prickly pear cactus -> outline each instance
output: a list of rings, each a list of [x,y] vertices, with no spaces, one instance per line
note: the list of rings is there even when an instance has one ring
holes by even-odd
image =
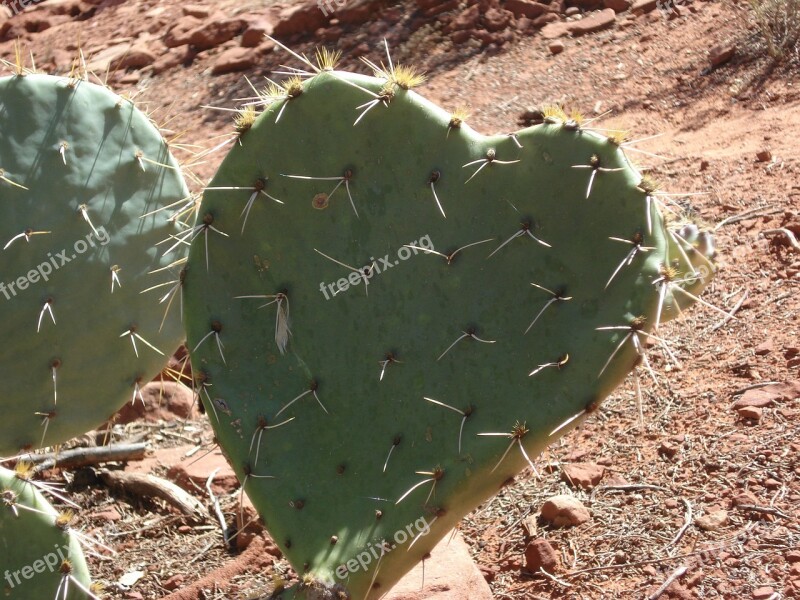
[[[325,69],[264,92],[265,111],[251,124],[245,111],[238,122],[240,137],[205,193],[199,214],[207,227],[191,248],[186,286],[188,338],[200,392],[219,439],[277,543],[304,579],[293,597],[378,599],[469,511],[496,492],[543,449],[591,413],[639,362],[648,333],[687,305],[710,279],[713,267],[703,253],[710,240],[690,228],[690,241],[668,231],[652,184],[631,166],[618,141],[591,131],[558,110],[548,112],[544,123],[509,135],[481,136],[461,120],[407,89],[417,79],[409,69],[389,67],[369,77]]]
[[[180,169],[155,126],[130,101],[88,81],[21,72],[0,80],[0,275],[0,339],[5,340],[0,356],[3,390],[0,400],[0,455],[62,442],[100,424],[126,401],[139,401],[139,387],[151,379],[184,337],[178,313],[180,266],[166,267],[185,256],[188,245],[180,241],[189,229],[163,208],[190,196]],[[171,304],[171,314],[165,319],[166,307]]]
[[[9,600],[53,599],[80,600],[97,597],[91,589],[90,577],[80,542],[69,527],[71,514],[57,512],[28,479],[12,471],[0,467],[0,569],[2,597]]]

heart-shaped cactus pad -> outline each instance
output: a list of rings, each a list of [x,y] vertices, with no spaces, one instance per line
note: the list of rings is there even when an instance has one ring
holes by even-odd
[[[263,92],[265,108],[255,120],[251,108],[238,117],[238,139],[205,193],[198,217],[206,227],[192,245],[185,284],[187,333],[199,390],[218,438],[272,536],[303,578],[299,597],[378,599],[468,512],[495,493],[545,447],[588,416],[637,364],[649,331],[690,303],[713,274],[705,250],[710,241],[692,226],[670,233],[651,185],[628,161],[618,141],[587,129],[557,109],[545,112],[544,122],[511,135],[484,136],[408,88],[416,79],[410,70],[392,67],[371,77],[324,69]]]

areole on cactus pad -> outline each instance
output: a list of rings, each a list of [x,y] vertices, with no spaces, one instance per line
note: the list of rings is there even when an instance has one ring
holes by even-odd
[[[160,371],[166,358],[184,339],[178,304],[180,260],[186,256],[188,244],[177,240],[189,229],[174,214],[191,199],[180,169],[156,126],[130,102],[102,86],[74,77],[57,77],[18,70],[17,74],[0,79],[0,208],[4,216],[0,225],[0,338],[6,341],[0,361],[2,380],[0,435],[0,455],[60,443],[101,424],[127,401],[143,401],[138,390]],[[174,203],[174,212],[162,210]]]
[[[499,490],[539,452],[594,411],[639,362],[648,333],[691,302],[712,277],[708,237],[689,225],[678,233],[668,231],[651,184],[628,161],[618,141],[589,130],[557,109],[546,113],[545,122],[510,135],[481,136],[456,117],[407,89],[417,79],[410,69],[376,67],[374,77],[335,71],[325,55],[314,72],[263,93],[264,112],[254,120],[240,119],[239,138],[204,195],[199,215],[206,230],[192,245],[185,285],[187,334],[200,393],[219,440],[276,542],[304,579],[292,597],[377,599],[382,595],[472,509]]]

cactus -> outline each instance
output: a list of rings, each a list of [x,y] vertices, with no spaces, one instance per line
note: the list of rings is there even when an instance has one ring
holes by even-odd
[[[27,476],[24,467],[15,472],[0,467],[0,569],[2,597],[9,600],[29,600],[34,598],[44,600],[75,600],[96,598],[82,549],[76,533],[70,529],[71,513],[59,513],[50,504]]]
[[[374,66],[375,77],[333,71],[330,56],[322,55],[314,71],[261,93],[264,110],[256,119],[250,107],[237,120],[239,138],[205,193],[198,215],[215,233],[192,244],[186,281],[186,327],[198,388],[219,440],[273,537],[303,579],[286,597],[378,599],[469,511],[494,494],[544,448],[586,418],[641,360],[649,333],[694,301],[713,274],[709,236],[690,224],[676,232],[667,228],[653,184],[630,164],[618,139],[599,135],[559,109],[546,110],[545,122],[513,134],[486,137],[409,89],[421,79],[409,68]]]
[[[186,256],[188,227],[160,209],[173,204],[178,212],[189,193],[179,167],[156,127],[129,101],[103,87],[80,79],[28,73],[20,70],[14,75],[0,79],[0,210],[4,214],[0,227],[0,338],[5,342],[0,364],[3,392],[0,402],[0,455],[62,442],[100,424],[126,401],[140,401],[139,387],[156,375],[165,361],[165,354],[177,348],[184,336],[179,312],[180,266],[168,266]]]

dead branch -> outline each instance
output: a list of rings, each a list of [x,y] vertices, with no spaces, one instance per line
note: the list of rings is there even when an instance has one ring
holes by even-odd
[[[24,457],[25,461],[35,464],[34,472],[39,473],[57,467],[63,469],[73,469],[110,462],[125,462],[143,460],[147,449],[147,443],[137,443],[133,444],[122,444],[106,446],[79,448],[44,454],[31,454]]]
[[[175,484],[161,478],[148,474],[128,473],[121,471],[103,471],[99,473],[100,479],[110,488],[139,498],[159,498],[176,508],[187,517],[195,521],[201,522],[206,519],[206,513],[204,505],[198,500]]]

